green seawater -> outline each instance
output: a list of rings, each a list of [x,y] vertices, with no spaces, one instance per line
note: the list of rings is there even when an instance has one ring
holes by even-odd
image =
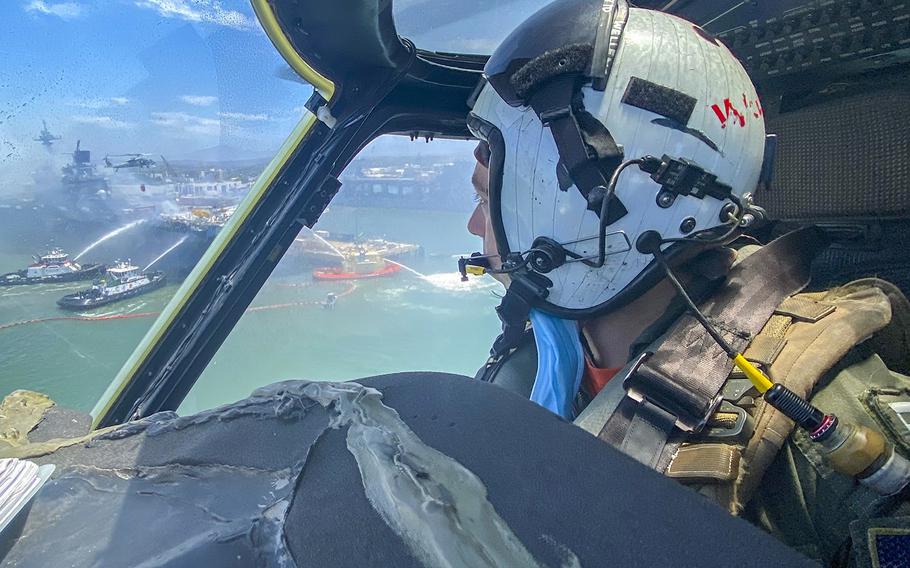
[[[499,327],[494,311],[500,286],[488,277],[461,283],[456,271],[456,256],[479,248],[478,239],[465,232],[466,213],[383,209],[336,208],[327,211],[317,228],[422,245],[425,255],[405,263],[423,276],[404,270],[385,278],[352,282],[314,282],[309,269],[299,268],[289,256],[267,282],[193,388],[179,411],[184,414],[243,398],[260,385],[292,378],[339,381],[392,372],[412,370],[442,371],[472,375],[483,362]],[[43,392],[63,406],[89,411],[156,318],[153,314],[163,308],[180,284],[172,281],[164,288],[128,300],[84,312],[66,312],[57,308],[54,302],[63,295],[87,286],[86,282],[64,284],[0,288],[0,397],[20,387]],[[0,227],[0,273],[24,267],[48,242],[66,245],[72,255],[92,241],[75,234],[22,238],[23,233],[4,236]],[[321,304],[330,292],[341,296],[333,309],[325,309]],[[132,237],[127,231],[117,237],[119,248]],[[91,255],[105,262],[105,244]]]

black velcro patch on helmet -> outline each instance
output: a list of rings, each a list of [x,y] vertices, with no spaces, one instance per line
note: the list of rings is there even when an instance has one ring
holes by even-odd
[[[540,84],[550,79],[564,74],[577,73],[585,73],[589,67],[594,47],[588,44],[571,44],[560,48],[547,51],[526,63],[511,75],[510,82],[515,92],[520,98],[525,99]]]
[[[636,77],[632,77],[622,98],[622,102],[641,109],[658,114],[678,122],[683,125],[687,124],[698,100],[682,92]]]

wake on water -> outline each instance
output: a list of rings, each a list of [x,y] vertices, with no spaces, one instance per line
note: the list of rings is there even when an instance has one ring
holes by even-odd
[[[66,292],[86,287],[86,282],[73,282],[68,284],[58,285],[33,285],[13,286],[0,288],[0,298],[11,298],[26,295],[37,295],[56,294],[62,292]]]
[[[147,302],[141,301],[133,305],[128,305],[123,313],[130,314],[138,311],[143,309],[147,306]]]
[[[482,290],[495,287],[497,282],[491,278],[472,278],[463,282],[460,273],[456,272],[435,273],[430,275],[424,274],[408,266],[390,259],[384,258],[385,261],[398,266],[413,274],[422,280],[438,288],[450,291],[460,292]]]
[[[468,292],[481,291],[495,288],[498,283],[491,278],[472,278],[467,281],[462,281],[460,273],[456,272],[447,272],[445,273],[437,273],[424,276],[424,280],[436,287],[449,291],[460,292]]]
[[[93,313],[89,311],[83,312],[79,312],[78,315],[87,317],[98,318],[102,318],[111,316],[119,314],[121,312],[118,310],[113,310],[107,312]]]
[[[470,293],[482,292],[495,289],[499,284],[491,278],[473,278],[467,281],[462,281],[460,273],[456,272],[445,272],[425,275],[421,274],[419,280],[413,280],[401,287],[389,287],[383,291],[387,293],[400,294],[423,287],[419,283],[427,283],[434,289],[441,292]]]

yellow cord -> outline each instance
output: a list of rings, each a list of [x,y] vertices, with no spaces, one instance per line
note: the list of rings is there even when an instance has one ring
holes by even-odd
[[[747,376],[754,386],[758,389],[760,393],[764,393],[772,387],[773,383],[758,369],[753,365],[741,354],[737,353],[733,360],[734,364]]]

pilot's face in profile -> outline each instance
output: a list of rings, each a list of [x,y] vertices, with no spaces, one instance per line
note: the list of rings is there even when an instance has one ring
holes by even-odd
[[[480,141],[473,152],[477,162],[471,179],[475,194],[475,200],[477,204],[468,222],[467,228],[469,232],[483,239],[483,255],[494,255],[490,260],[491,266],[498,268],[501,264],[496,245],[489,212],[489,171],[490,149],[486,142]],[[499,275],[494,275],[498,279],[503,280]]]

